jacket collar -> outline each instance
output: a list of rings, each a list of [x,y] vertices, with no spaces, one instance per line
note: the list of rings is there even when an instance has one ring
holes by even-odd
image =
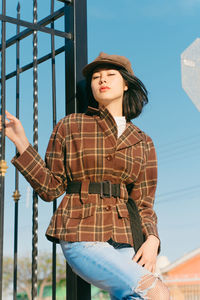
[[[132,146],[138,143],[142,140],[144,139],[142,131],[136,126],[131,122],[128,122],[125,130],[119,138],[117,140],[117,127],[116,123],[110,112],[103,106],[99,108],[88,107],[87,113],[85,114],[92,116],[97,119],[98,122],[100,126],[104,132],[105,136],[109,137],[111,142],[117,149],[118,150]]]
[[[125,130],[119,138],[118,137],[117,144],[117,150],[121,150],[121,149],[129,147],[135,145],[144,139],[142,133],[142,131],[131,122],[128,122]]]
[[[87,110],[85,114],[88,115],[92,116],[95,115],[99,115],[99,109],[97,108],[93,108],[95,107],[88,106]]]

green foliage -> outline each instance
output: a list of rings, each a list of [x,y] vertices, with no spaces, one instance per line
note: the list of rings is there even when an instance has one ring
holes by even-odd
[[[41,253],[38,258],[38,300],[47,298],[51,297],[52,293],[52,253]],[[18,283],[17,281],[18,291],[17,300],[27,300],[31,299],[31,270],[32,268],[31,257],[28,256],[18,257],[18,264],[17,273]],[[66,264],[63,255],[57,253],[56,266],[56,276],[57,280],[56,299],[59,300],[66,300],[66,277],[65,279],[66,271]],[[3,286],[4,290],[10,290],[12,293],[13,275],[13,258],[9,257],[4,257]],[[109,300],[110,298],[108,293],[99,289],[95,286],[91,286],[92,292],[92,300]]]
[[[19,295],[18,299],[31,299],[31,290],[32,264],[30,256],[24,256],[18,258],[17,267],[17,286]],[[44,291],[46,286],[51,287],[52,281],[52,253],[41,253],[38,257],[38,300],[42,299]],[[4,257],[3,286],[4,290],[12,290],[13,278],[13,258],[9,257]],[[64,257],[60,254],[57,254],[56,263],[56,276],[57,282],[62,282],[65,278],[65,274],[66,266]],[[27,295],[27,298],[24,296]]]

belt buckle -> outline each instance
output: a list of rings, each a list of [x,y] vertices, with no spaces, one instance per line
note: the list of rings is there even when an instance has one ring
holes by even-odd
[[[111,182],[109,181],[102,181],[104,182],[100,182],[101,188],[100,197],[103,198],[111,198],[112,196],[112,191]],[[105,184],[109,184],[109,192],[108,194],[104,192],[104,186]]]

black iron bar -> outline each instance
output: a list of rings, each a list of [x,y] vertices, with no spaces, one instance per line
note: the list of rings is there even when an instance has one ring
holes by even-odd
[[[56,117],[56,84],[55,67],[55,58],[56,54],[55,47],[55,36],[53,33],[51,36],[51,51],[52,55],[51,59],[52,67],[52,88],[53,112],[53,127],[55,126],[57,122]],[[54,10],[54,0],[51,0],[51,14],[53,14]],[[52,21],[51,25],[51,29],[54,30],[54,21]],[[63,46],[63,50],[64,52],[64,48]]]
[[[56,113],[56,87],[55,60],[55,37],[52,33],[51,38],[51,50],[52,56],[51,60],[52,72],[52,99],[53,117],[53,128],[54,128],[57,122]],[[52,247],[52,300],[56,300],[56,244],[57,243],[53,242]],[[53,215],[56,210],[57,208],[57,202],[56,198],[53,202]],[[51,16],[54,12],[54,0],[51,0]],[[52,21],[51,24],[51,29],[54,30],[54,21]]]
[[[0,249],[0,300],[2,300],[2,289],[3,271],[3,240],[4,216],[4,191],[5,193],[4,187],[5,183],[4,176],[2,175],[0,175],[1,193],[1,199],[0,216],[0,227],[1,225],[0,232],[1,236],[0,237],[0,244],[1,242]]]
[[[37,289],[38,285],[37,281],[38,277],[37,275],[38,269],[38,197],[37,193],[33,190],[33,219],[32,246],[32,300],[38,299],[37,298]],[[37,32],[36,29],[33,33],[33,123],[33,142],[35,150],[38,151],[38,75],[37,56],[38,52],[37,45],[38,40],[37,39]],[[36,24],[37,22],[37,0],[33,0],[33,23]]]
[[[65,39],[65,60],[66,96],[66,115],[72,113],[79,111],[78,102],[78,84],[83,81],[82,68],[86,65],[87,61],[87,9],[86,0],[79,1],[77,0],[73,0],[70,6],[69,3],[65,3],[65,31],[72,33],[73,40],[69,40]],[[72,271],[67,263],[67,277],[66,300],[80,300],[84,299],[91,300],[91,289],[90,285],[74,273]]]
[[[0,113],[2,117],[2,125],[3,125],[1,133],[1,137],[0,160],[1,165],[0,180],[0,213],[0,300],[2,300],[2,290],[3,268],[3,250],[4,234],[3,236],[4,230],[4,209],[5,179],[5,175],[3,171],[3,165],[5,165],[5,127],[4,129],[5,121],[5,112],[6,98],[5,100],[6,94],[6,78],[5,80],[6,69],[6,23],[2,21],[2,41],[1,62],[1,76],[2,80],[1,85],[1,102]],[[2,0],[2,14],[6,16],[6,0]]]
[[[22,30],[19,34],[14,36],[6,41],[6,48],[10,47],[11,46],[16,43],[17,40],[21,40],[25,38],[33,33],[33,30],[29,29]],[[53,19],[54,21],[58,19],[64,15],[64,8],[60,8],[62,9],[57,10],[54,14],[46,17],[37,23],[38,25],[42,25],[44,26],[49,24]],[[1,44],[0,46],[0,52],[1,50]]]
[[[15,205],[14,212],[15,216],[14,221],[14,261],[13,266],[14,264],[13,273],[13,299],[16,300],[17,298],[17,257],[18,239],[18,200],[16,200]],[[13,196],[14,198],[14,195]]]
[[[32,300],[36,300],[37,298],[37,286],[38,288],[37,280],[38,262],[38,251],[37,247],[38,241],[38,221],[38,196],[36,192],[34,190],[33,193],[33,218],[32,237],[32,291],[31,289]]]
[[[76,87],[76,65],[75,61],[76,57],[76,26],[75,21],[76,23],[75,17],[76,19],[75,10],[76,3],[74,0],[74,3],[70,5],[66,4],[65,5],[65,31],[68,30],[72,33],[74,39],[70,41],[65,39],[65,45],[66,49],[65,54],[65,61],[66,67],[65,71],[66,83],[65,89],[66,87],[66,115],[77,112],[77,108]]]
[[[20,196],[19,191],[19,176],[18,171],[19,170],[15,169],[15,191],[13,197],[15,202],[14,223],[14,258],[13,279],[13,300],[17,300],[17,261],[18,241],[18,201]],[[19,118],[19,77],[20,57],[20,48],[19,41],[17,41],[16,46],[16,97],[16,117]],[[20,4],[18,1],[17,10],[17,19],[20,19]],[[15,33],[19,34],[20,28],[19,24],[18,26],[17,24],[17,32]],[[16,150],[16,155],[17,153],[17,148]]]
[[[14,213],[15,217],[14,218],[14,261],[13,266],[14,264],[13,273],[13,299],[16,300],[17,298],[17,258],[18,240],[18,200],[16,200],[15,204]],[[20,195],[17,195],[18,190],[16,188],[15,192],[17,193],[12,196],[14,197],[16,195],[18,197],[20,197]],[[15,172],[17,173],[17,171]],[[17,176],[17,174],[15,175]],[[17,180],[15,181],[17,182]],[[17,187],[17,183],[16,184]]]
[[[14,24],[19,24],[20,26],[27,27],[33,30],[33,31],[38,30],[36,31],[41,31],[50,34],[54,34],[54,35],[66,38],[71,39],[71,34],[69,33],[64,32],[57,30],[53,30],[50,28],[39,25],[37,23],[33,24],[33,23],[22,20],[18,20],[18,19],[7,16],[1,15],[0,13],[0,20]]]
[[[78,105],[78,97],[77,88],[80,82],[84,80],[82,73],[82,69],[87,63],[87,0],[82,0],[81,2],[74,0],[73,5],[69,5],[65,4],[65,31],[72,33],[73,40],[65,39],[66,53],[65,51],[66,70],[65,74],[66,78],[66,114],[73,113],[78,111],[80,107]]]
[[[38,59],[37,58],[37,63],[38,65],[46,61],[52,57],[52,53],[50,53],[46,55]],[[19,69],[19,73],[22,73],[32,68],[33,68],[33,63],[34,62],[30,63],[20,68]],[[6,76],[6,80],[10,79],[11,78],[16,76],[17,74],[16,70],[12,72],[7,75]],[[63,46],[61,47],[56,50],[55,51],[55,56],[65,51],[65,46]],[[1,82],[1,77],[0,79],[0,84]]]

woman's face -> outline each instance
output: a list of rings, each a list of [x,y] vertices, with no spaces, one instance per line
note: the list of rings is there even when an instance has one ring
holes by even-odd
[[[95,69],[91,79],[91,87],[93,95],[96,101],[101,105],[107,106],[108,105],[112,102],[116,102],[116,105],[118,102],[121,106],[122,105],[124,90],[125,92],[128,88],[124,80],[119,71],[115,69],[111,69],[108,67],[100,67]]]

